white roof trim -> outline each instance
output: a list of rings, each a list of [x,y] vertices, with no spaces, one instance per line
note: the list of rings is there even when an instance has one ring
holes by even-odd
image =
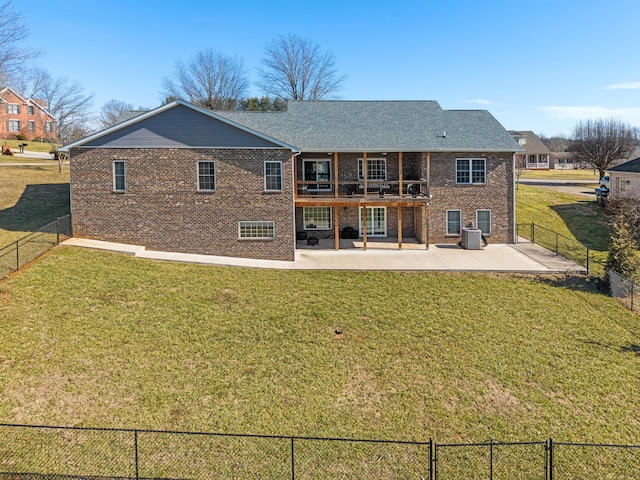
[[[299,152],[298,148],[245,126],[215,113],[211,111],[197,106],[185,101],[178,99],[123,122],[62,147],[60,150],[67,151],[71,148],[82,146],[87,143],[112,133],[156,115],[175,107],[181,105],[208,116],[229,125],[280,146],[295,152]]]

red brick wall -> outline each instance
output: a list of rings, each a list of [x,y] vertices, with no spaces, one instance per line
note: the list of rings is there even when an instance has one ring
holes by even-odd
[[[489,243],[514,243],[514,199],[513,153],[506,152],[489,154],[475,153],[432,153],[430,164],[431,175],[430,190],[432,197],[428,213],[429,225],[429,240],[430,244],[441,243],[457,243],[461,236],[446,236],[446,210],[451,209],[461,210],[463,228],[471,222],[476,223],[476,209],[491,209],[492,232],[488,239]],[[486,158],[486,185],[456,185],[456,158]]]
[[[74,236],[141,245],[157,250],[263,259],[293,260],[295,242],[291,152],[287,150],[245,149],[96,149],[78,148],[71,151],[71,198],[73,229]],[[275,221],[275,240],[238,240],[238,221],[268,221]],[[197,192],[197,160],[216,161],[216,192]],[[283,192],[264,192],[264,160],[282,161],[283,179]],[[113,193],[113,160],[124,160],[126,164],[126,193]]]
[[[15,139],[17,135],[23,135],[26,140],[32,140],[36,138],[55,139],[55,123],[52,123],[52,132],[45,132],[45,122],[53,122],[52,117],[43,111],[38,105],[28,102],[8,90],[2,94],[2,98],[7,103],[0,103],[0,138],[7,139]],[[16,120],[20,121],[20,132],[9,131],[8,124],[8,120]],[[8,104],[16,104],[19,108],[19,113],[8,113]],[[33,121],[34,131],[29,131],[29,121]],[[28,114],[29,106],[33,106],[34,114]]]

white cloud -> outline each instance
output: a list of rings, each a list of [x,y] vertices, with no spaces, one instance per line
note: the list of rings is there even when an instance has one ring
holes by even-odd
[[[485,99],[476,99],[474,100],[469,100],[465,102],[468,103],[472,103],[484,105],[490,106],[488,105],[496,105],[495,103],[489,100]]]
[[[614,108],[598,106],[547,106],[539,108],[555,118],[567,120],[582,120],[596,118],[612,118],[636,125],[640,125],[640,107],[636,107]]]
[[[640,89],[640,82],[625,82],[621,83],[608,85],[604,88],[608,90],[621,89],[626,89],[624,90],[633,89]]]

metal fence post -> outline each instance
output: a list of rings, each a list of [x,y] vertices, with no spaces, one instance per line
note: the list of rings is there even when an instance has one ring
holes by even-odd
[[[556,231],[556,237],[555,254],[558,255],[558,247],[559,239],[559,235]]]
[[[586,273],[588,276],[589,272],[589,257],[590,249],[588,243],[586,246]]]
[[[635,282],[631,281],[631,310],[634,311],[634,288]]]
[[[489,448],[490,446],[490,459],[489,457],[490,465],[490,472],[489,470],[490,475],[490,477],[489,475],[490,480],[493,480],[493,441],[490,441]]]
[[[550,437],[548,441],[548,480],[553,480],[554,460],[553,443],[553,439]]]
[[[531,225],[531,236],[530,234],[531,239],[531,243],[535,243],[535,223],[532,222]]]
[[[57,217],[56,220],[56,244],[57,246],[60,242],[60,237],[59,218],[61,217]]]
[[[19,241],[16,241],[16,271],[18,271],[20,267],[19,260]]]
[[[434,462],[433,451],[433,440],[431,437],[429,440],[429,480],[434,480],[434,475],[433,466]]]
[[[294,437],[291,437],[291,476],[292,480],[295,480],[295,464],[294,445]]]
[[[134,429],[134,440],[135,462],[135,479],[138,480],[139,478],[139,462],[138,441],[138,431]]]

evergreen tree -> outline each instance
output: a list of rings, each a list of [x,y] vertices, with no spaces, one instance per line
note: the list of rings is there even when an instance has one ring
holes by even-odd
[[[628,223],[619,217],[614,226],[614,232],[612,236],[612,243],[609,249],[606,267],[628,278],[632,279],[636,278],[640,269],[640,258],[638,252],[638,246],[631,234]]]

